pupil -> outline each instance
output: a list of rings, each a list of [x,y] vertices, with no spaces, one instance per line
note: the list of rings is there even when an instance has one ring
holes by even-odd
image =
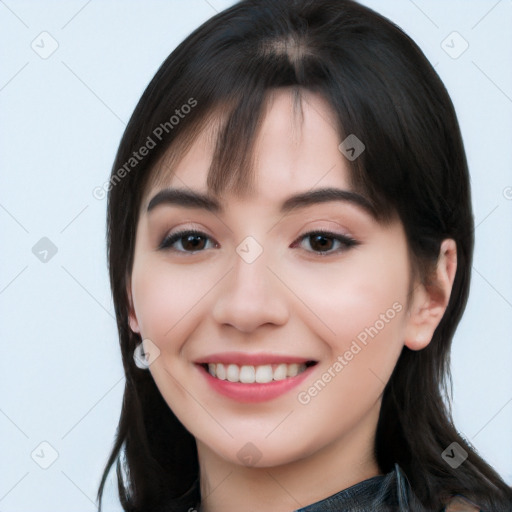
[[[199,248],[201,248],[201,240],[199,240],[203,237],[200,235],[190,235],[186,237],[185,236],[186,242],[184,245],[185,248],[187,248],[187,244],[189,244],[190,243],[192,247],[190,248],[193,250],[197,250],[199,245]]]
[[[332,242],[329,238],[323,235],[316,235],[312,237],[313,241],[311,245],[314,251],[319,251],[331,248]],[[315,248],[315,244],[317,244],[317,242],[321,242],[318,244],[320,248]]]

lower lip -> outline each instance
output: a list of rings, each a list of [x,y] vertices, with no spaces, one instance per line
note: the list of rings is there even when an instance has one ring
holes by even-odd
[[[291,377],[278,381],[272,381],[268,383],[251,383],[247,384],[238,382],[232,382],[214,377],[203,367],[199,365],[199,369],[205,377],[209,385],[217,392],[222,395],[237,401],[247,403],[255,403],[269,401],[282,395],[294,388],[304,381],[314,368],[314,366],[310,366],[304,371],[295,377]]]

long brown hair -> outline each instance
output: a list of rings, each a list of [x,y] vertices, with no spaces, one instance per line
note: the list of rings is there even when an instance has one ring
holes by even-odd
[[[271,90],[285,85],[320,93],[329,103],[337,119],[340,141],[354,133],[367,147],[359,158],[350,163],[354,185],[364,190],[383,219],[396,212],[403,223],[413,260],[423,269],[436,261],[442,239],[453,238],[457,243],[458,266],[448,307],[428,347],[418,352],[404,348],[384,392],[375,445],[375,456],[382,472],[390,472],[397,462],[408,478],[414,492],[426,510],[440,510],[451,495],[463,494],[488,511],[510,511],[511,489],[458,432],[453,423],[450,407],[451,388],[449,358],[451,341],[468,299],[474,230],[467,163],[455,110],[444,85],[420,49],[401,29],[377,13],[350,0],[244,0],[213,17],[188,36],[164,62],[140,98],[119,145],[110,180],[107,218],[109,271],[126,380],[122,409],[115,441],[98,489],[99,509],[107,475],[116,462],[120,500],[125,511],[187,510],[199,501],[198,466],[195,441],[166,404],[149,373],[136,367],[133,357],[135,346],[142,340],[129,329],[127,283],[132,267],[139,208],[145,190],[165,169],[163,157],[178,159],[215,114],[222,117],[207,185],[215,194],[229,186],[240,192],[250,183],[252,150],[264,112],[266,98]],[[462,465],[453,470],[440,455],[455,440],[470,454]],[[131,160],[143,145],[149,150],[143,158]]]

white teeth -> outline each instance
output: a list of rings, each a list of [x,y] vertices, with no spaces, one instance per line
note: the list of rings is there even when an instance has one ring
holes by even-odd
[[[235,364],[226,365],[221,363],[208,363],[208,372],[213,376],[221,380],[227,380],[231,382],[252,383],[270,383],[272,380],[277,381],[283,380],[289,377],[294,377],[306,370],[306,364],[299,364],[295,363],[289,364],[282,363],[277,365],[262,365],[260,366],[246,365],[239,366]]]
[[[273,379],[273,375],[272,366],[270,365],[266,365],[262,366],[258,366],[256,369],[255,376],[255,381],[258,383],[267,383],[272,381]]]
[[[213,375],[222,380],[226,380],[227,378],[227,374],[225,366],[222,364],[212,365],[217,367],[215,373],[209,372]],[[209,367],[211,366],[209,363]]]
[[[289,365],[283,364],[279,364],[275,370],[274,372],[274,376],[273,377],[276,381],[285,379],[287,376],[287,366]]]
[[[243,383],[254,383],[255,381],[255,370],[254,366],[249,366],[245,365],[241,367],[239,377],[239,381]]]
[[[227,368],[227,380],[231,382],[239,382],[239,375],[240,371],[238,366],[234,364],[230,364]]]
[[[289,377],[293,377],[297,375],[299,369],[298,364],[290,364],[289,366],[288,364],[287,375]]]

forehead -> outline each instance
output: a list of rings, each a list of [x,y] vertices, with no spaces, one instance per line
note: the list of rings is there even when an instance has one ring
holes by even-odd
[[[338,148],[341,141],[336,125],[336,119],[328,104],[320,95],[303,90],[298,98],[288,87],[271,92],[268,99],[261,126],[256,138],[253,150],[254,186],[246,192],[248,200],[258,198],[268,201],[277,202],[294,191],[303,191],[318,187],[336,187],[350,190],[350,170],[345,158]],[[153,185],[146,197],[146,204],[154,193],[166,187],[181,188],[188,188],[207,194],[207,177],[215,147],[219,124],[213,123],[200,131],[183,157],[178,161],[164,169],[158,182]]]

